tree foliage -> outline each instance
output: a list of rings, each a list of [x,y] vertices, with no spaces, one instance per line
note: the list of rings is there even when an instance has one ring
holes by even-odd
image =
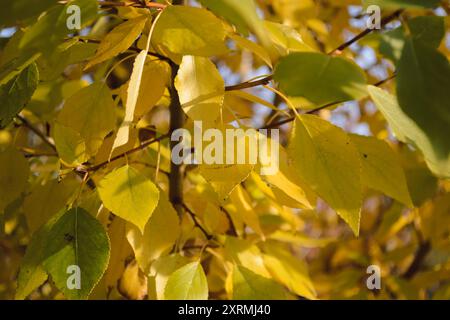
[[[432,0],[326,0],[230,0],[170,1],[4,0],[0,18],[0,298],[9,299],[331,299],[450,299],[450,87],[449,2]],[[280,129],[280,142],[269,139],[279,150],[279,170],[273,175],[262,175],[263,161],[259,157],[256,163],[214,164],[201,162],[177,164],[170,158],[177,142],[169,140],[174,129],[185,128],[195,136],[197,122],[223,136],[228,128]],[[382,289],[373,291],[366,286],[369,265],[381,267]],[[379,29],[368,28],[366,7],[378,5],[383,15]],[[73,265],[80,268],[81,288],[72,288],[69,284]],[[79,29],[70,29],[68,19],[74,19],[73,6],[79,7]],[[210,140],[192,148],[211,153]],[[248,151],[243,137],[231,149]],[[265,133],[253,131],[255,140]]]

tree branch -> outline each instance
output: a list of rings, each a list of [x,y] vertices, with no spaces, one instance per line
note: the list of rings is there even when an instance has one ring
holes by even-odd
[[[179,99],[178,93],[175,87],[175,81],[179,68],[174,62],[170,62],[171,72],[171,81],[169,89],[171,100],[169,108],[170,112],[170,135],[176,130],[183,127],[185,119],[184,116],[184,112],[181,107]],[[179,216],[182,216],[183,192],[183,178],[181,165],[175,164],[172,160],[169,178],[169,199]],[[170,145],[171,155],[174,148],[178,143],[177,141],[170,141]]]

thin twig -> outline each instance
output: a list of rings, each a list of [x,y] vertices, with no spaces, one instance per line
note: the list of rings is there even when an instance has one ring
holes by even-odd
[[[165,9],[168,5],[159,3],[152,2],[148,2],[144,4],[139,2],[126,3],[126,2],[105,1],[98,1],[99,5],[103,7],[128,7],[145,8]]]
[[[157,142],[169,137],[169,134],[165,134],[161,136],[148,141],[143,143],[139,146],[137,147],[120,154],[113,157],[109,160],[105,161],[93,166],[84,168],[79,168],[79,171],[83,172],[87,171],[89,171],[87,172],[96,171],[100,169],[104,166],[117,160],[144,149],[150,145]]]
[[[225,91],[229,91],[238,90],[255,87],[261,85],[265,85],[269,83],[272,79],[273,78],[272,74],[261,79],[253,81],[249,81],[241,83],[235,85],[227,86],[225,87]]]
[[[24,126],[34,133],[45,143],[54,151],[56,151],[56,147],[55,146],[48,138],[48,137],[32,124],[25,118],[23,116],[19,115],[15,116],[21,121]]]
[[[295,120],[297,118],[294,116],[288,118],[275,123],[270,124],[266,125],[259,129],[269,129],[278,127],[291,122]],[[344,102],[346,101],[340,101],[336,102],[328,103],[324,105],[306,112],[303,114],[314,114],[320,111],[339,104]],[[394,74],[385,79],[382,80],[372,85],[378,87],[395,78],[396,74],[394,72]]]
[[[182,206],[188,214],[189,214],[195,225],[195,226],[199,228],[208,240],[210,240],[214,237],[208,233],[201,225],[198,221],[196,216],[194,212],[188,208],[186,204],[182,203]]]
[[[377,29],[371,28],[366,28],[366,29],[351,39],[344,43],[339,46],[327,54],[332,55],[338,53],[339,53],[347,48],[359,40],[372,32]],[[387,24],[399,17],[400,15],[404,10],[405,9],[399,9],[390,15],[385,17],[381,20],[381,27],[383,27]]]
[[[155,57],[161,60],[168,61],[170,61],[170,59],[160,54],[152,52],[147,52],[148,55]],[[101,42],[100,40],[94,39],[82,38],[78,38],[78,42],[79,41],[96,44],[100,44]],[[135,46],[132,46],[128,48],[128,50],[133,51],[139,53],[143,50]]]

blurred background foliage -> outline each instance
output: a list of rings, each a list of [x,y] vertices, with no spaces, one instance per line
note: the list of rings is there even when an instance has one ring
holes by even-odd
[[[348,226],[324,203],[319,201],[317,208],[310,210],[293,209],[289,205],[293,200],[276,190],[271,199],[255,174],[243,183],[252,210],[256,211],[269,247],[271,243],[282,244],[286,251],[307,265],[309,276],[319,299],[450,299],[450,181],[434,178],[419,152],[395,139],[385,119],[370,99],[362,99],[320,111],[319,115],[349,132],[376,137],[387,141],[398,153],[405,172],[411,197],[416,208],[412,209],[376,191],[366,189],[362,212],[360,237],[355,237]],[[0,146],[13,145],[24,151],[29,160],[31,173],[28,189],[40,192],[39,196],[30,196],[27,192],[6,207],[0,218],[0,299],[14,299],[18,270],[31,234],[43,221],[34,221],[32,213],[38,210],[55,212],[71,201],[79,179],[71,172],[66,177],[57,158],[44,155],[53,152],[28,128],[19,121],[0,132]],[[304,44],[320,52],[329,52],[365,29],[368,17],[359,0],[257,0],[258,12],[265,20],[282,24],[299,33]],[[83,70],[86,58],[91,57],[98,45],[94,43],[85,43],[82,51],[59,57],[46,70],[44,60],[40,66],[42,76],[35,95],[22,113],[43,132],[48,134],[50,124],[65,98],[95,79],[99,79],[126,54],[122,54],[116,60],[101,64],[88,74]],[[108,211],[102,208],[96,217],[109,229],[112,245],[122,244],[119,249],[113,247],[114,254],[119,255],[123,265],[115,270],[113,285],[105,291],[100,283],[90,298],[141,299],[149,296],[150,282],[139,267],[123,233],[121,219],[117,218],[111,223]],[[393,63],[380,54],[381,34],[399,26],[402,21],[396,20],[385,26],[383,31],[371,33],[341,54],[354,60],[365,72],[369,83],[376,83],[391,76],[395,72]],[[231,52],[213,59],[228,86],[239,83],[260,75],[269,74],[270,70],[261,57],[249,51],[247,46],[240,46],[230,41]],[[202,215],[212,198],[210,187],[197,175],[188,171],[185,186],[186,202],[210,230],[225,235],[230,226],[219,210],[210,220]],[[223,249],[234,251],[234,245],[239,247],[258,236],[242,227],[237,232],[247,239],[243,243],[229,244],[228,248],[205,248],[203,264],[207,274],[211,298],[227,298],[226,270],[220,258]],[[227,95],[225,102],[240,118],[242,122],[255,127],[282,119],[281,115],[258,103],[235,95]],[[169,126],[168,103],[168,92],[139,123],[135,139],[145,141],[154,136],[154,130],[166,132]],[[450,59],[450,4],[443,0],[436,9],[414,9],[403,12],[401,20],[426,15],[444,16],[447,33],[438,50]],[[131,12],[111,7],[104,10],[101,17],[83,31],[93,38],[101,38]],[[185,236],[184,256],[196,256],[202,248],[204,237],[187,217],[182,226]],[[14,26],[7,24],[0,32],[0,61],[7,59],[14,36],[37,18],[31,17]],[[118,97],[132,70],[132,59],[117,64],[108,78],[108,85]],[[154,163],[158,153],[157,145],[129,160],[152,177],[155,171],[145,163]],[[374,263],[382,269],[382,290],[371,291],[366,288],[366,268]],[[50,281],[31,294],[30,299],[58,299],[63,297]],[[260,87],[245,90],[284,110],[289,108],[272,92]],[[94,212],[100,207],[98,197],[87,192],[83,196],[83,204]],[[244,250],[248,263],[255,264],[261,258],[255,245],[253,250]],[[161,170],[169,170],[168,147],[162,144]],[[286,142],[291,129],[291,123],[281,126],[282,141]],[[395,90],[395,81],[387,81],[382,87],[391,92]],[[299,98],[294,103],[308,110],[308,104]],[[167,177],[162,173],[159,184],[167,186]],[[293,46],[300,45],[293,39],[285,38]],[[65,176],[60,184],[54,176]],[[98,157],[105,158],[104,146]],[[14,0],[26,3],[31,8],[30,1]],[[383,16],[393,11],[382,10]],[[42,154],[33,154],[30,147]]]

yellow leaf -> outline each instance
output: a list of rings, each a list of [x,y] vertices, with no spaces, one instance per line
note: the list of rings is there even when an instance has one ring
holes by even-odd
[[[234,266],[232,277],[233,281],[233,300],[283,300],[287,299],[287,295],[285,289],[279,284],[268,278],[256,274],[242,266]]]
[[[121,125],[118,131],[111,150],[111,154],[115,149],[124,145],[128,143],[129,139],[130,132],[130,128],[133,122],[135,113],[135,109],[139,94],[142,76],[144,65],[147,55],[147,50],[142,50],[138,55],[135,60],[130,80],[127,91],[127,95],[125,111],[125,116]]]
[[[125,270],[127,261],[133,254],[132,248],[126,239],[126,221],[118,217],[115,217],[108,229],[108,233],[110,240],[110,245],[111,247],[109,264],[104,276],[104,281],[107,291],[109,291],[118,285],[118,281],[122,276]]]
[[[94,57],[86,66],[85,69],[88,69],[93,66],[114,57],[128,49],[133,43],[142,31],[147,20],[147,16],[139,16],[139,17],[132,19],[120,24],[107,34],[100,44]]]
[[[227,237],[225,241],[225,251],[227,259],[234,263],[234,264],[241,265],[255,273],[264,277],[270,277],[270,274],[266,268],[263,261],[262,254],[259,248],[250,241],[237,238],[233,237]]]
[[[149,292],[149,296],[155,299],[162,300],[164,299],[164,291],[168,280],[170,275],[175,271],[185,265],[189,263],[189,259],[185,257],[178,254],[174,254],[162,257],[158,259],[151,265],[151,269],[149,275],[149,279],[152,278],[154,282],[154,292]]]
[[[206,277],[200,262],[192,262],[176,270],[168,279],[164,292],[164,298],[167,300],[207,300],[208,296],[208,285]]]
[[[130,222],[137,226],[143,234],[146,224],[157,206],[159,199],[159,191],[153,182],[132,167],[127,165],[115,170],[104,177],[100,182],[98,186],[98,191],[101,199],[105,207],[112,212],[125,220]]]
[[[292,207],[298,207],[310,209],[314,207],[316,199],[315,195],[308,185],[303,182],[295,171],[295,165],[288,157],[286,150],[280,145],[278,145],[279,155],[279,169],[274,175],[264,175],[260,177],[267,182],[274,191],[275,195],[280,195],[276,198],[285,205]],[[275,141],[271,140],[270,143],[276,143]],[[281,195],[277,192],[278,190],[283,194]]]
[[[181,104],[184,111],[192,120],[213,121],[219,117],[224,98],[225,89],[224,81],[214,64],[207,58],[191,56],[184,56],[175,81],[175,86],[178,92]]]
[[[230,194],[230,199],[235,206],[237,215],[241,215],[243,222],[247,224],[250,227],[259,235],[264,239],[265,237],[260,225],[258,214],[254,210],[252,206],[251,199],[247,193],[242,187],[238,185]]]
[[[64,164],[75,167],[87,161],[88,160],[88,156],[86,152],[86,145],[85,141],[78,132],[69,127],[62,125],[57,122],[55,122],[53,129],[53,137],[55,141],[55,146],[59,156]]]
[[[247,50],[259,57],[262,61],[272,68],[272,62],[269,54],[265,48],[256,43],[241,36],[237,34],[229,34],[228,37],[234,41],[237,45],[243,49]]]
[[[362,171],[362,182],[369,187],[378,190],[410,207],[414,206],[410,197],[405,175],[399,159],[395,153],[386,142],[375,138],[356,135],[349,135],[361,155]]]
[[[225,53],[227,50],[224,41],[226,33],[222,22],[210,12],[205,9],[185,6],[168,6],[161,14],[156,22],[152,43],[154,47],[165,53],[169,51],[176,54],[202,56],[206,57]]]
[[[222,164],[214,165],[206,165],[204,164],[199,166],[199,171],[202,176],[208,181],[219,196],[219,200],[223,202],[227,200],[229,195],[235,187],[247,178],[251,172],[254,166],[252,165],[241,164],[235,165],[220,165]]]
[[[267,268],[274,278],[281,283],[282,283],[294,293],[308,299],[316,299],[316,293],[312,282],[309,276],[306,264],[299,258],[294,256],[289,252],[273,245],[273,243],[267,243],[264,247],[266,254],[264,254],[264,262]]]
[[[110,90],[105,83],[95,82],[93,84],[78,91],[67,100],[57,118],[56,122],[61,125],[72,129],[75,133],[72,132],[69,136],[69,141],[73,143],[75,136],[83,139],[86,149],[86,154],[90,156],[95,154],[101,146],[106,135],[113,130],[116,122],[115,109],[114,101],[112,99]],[[77,158],[79,155],[79,151],[73,153]],[[74,144],[70,144],[77,146],[77,151],[81,144]],[[57,141],[58,134],[54,137]],[[58,145],[58,141],[55,143]],[[67,135],[62,136],[67,137]]]
[[[149,271],[151,263],[170,250],[173,246],[178,238],[180,231],[179,221],[177,213],[174,209],[169,201],[167,196],[164,192],[160,191],[160,199],[156,208],[146,225],[143,234],[137,228],[132,225],[128,225],[127,230],[127,238],[134,251],[136,259],[141,269],[146,273]]]
[[[288,154],[294,162],[298,175],[348,223],[355,235],[359,235],[360,215],[362,202],[361,169],[360,157],[358,151],[347,134],[341,129],[316,116],[310,115],[302,115],[296,123],[288,150]]]

